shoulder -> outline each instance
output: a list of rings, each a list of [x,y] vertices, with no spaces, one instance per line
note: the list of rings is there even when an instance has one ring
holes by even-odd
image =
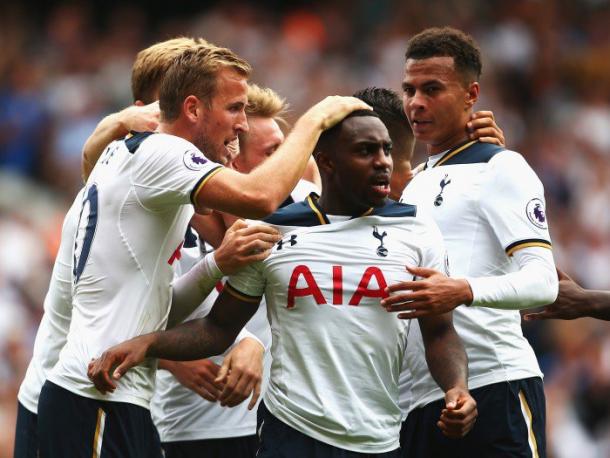
[[[417,206],[396,201],[390,200],[387,204],[381,207],[376,208],[371,212],[371,216],[391,217],[413,217],[417,216]]]
[[[526,181],[532,181],[537,183],[540,181],[537,175],[522,155],[517,152],[510,150],[505,150],[494,156],[490,161],[490,165],[491,179],[503,182],[509,180],[513,182],[518,178],[518,182],[513,184],[522,184]]]
[[[294,226],[307,227],[319,225],[320,221],[318,217],[307,201],[301,201],[282,207],[274,213],[263,220],[266,223],[279,226]]]

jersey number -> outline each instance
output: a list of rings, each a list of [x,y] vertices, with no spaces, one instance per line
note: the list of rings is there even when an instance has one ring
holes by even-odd
[[[96,230],[98,218],[98,188],[94,183],[88,190],[84,198],[81,209],[77,231],[75,239],[73,266],[74,284],[78,282],[83,271],[90,253],[92,243]]]

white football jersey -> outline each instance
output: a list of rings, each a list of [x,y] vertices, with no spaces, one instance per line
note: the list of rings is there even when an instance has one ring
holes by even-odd
[[[210,161],[191,143],[181,138],[165,134],[142,133],[109,145],[95,166],[84,190],[73,252],[72,289],[73,308],[71,325],[66,344],[49,378],[54,383],[81,396],[109,401],[128,402],[148,408],[154,385],[155,360],[149,360],[131,370],[119,380],[113,393],[103,395],[96,390],[86,374],[89,361],[101,355],[104,350],[130,338],[165,328],[171,300],[172,265],[177,260],[187,226],[193,212],[191,200],[212,175],[222,170],[221,166]]]
[[[18,400],[26,408],[33,413],[37,413],[40,392],[49,372],[54,366],[58,359],[60,351],[65,344],[70,325],[72,309],[72,257],[74,242],[74,236],[77,228],[83,190],[81,190],[65,216],[61,233],[62,237],[55,261],[47,293],[43,304],[44,312],[36,335],[32,358],[29,364],[18,394]]]
[[[168,370],[158,370],[156,377],[155,393],[151,401],[151,415],[160,435],[161,442],[186,441],[246,436],[256,434],[256,408],[248,410],[248,400],[232,408],[223,407],[218,403],[209,402],[181,384]],[[180,261],[176,266],[176,276],[182,275],[203,257],[197,237],[193,232],[191,237],[187,236]],[[265,304],[261,303],[259,309],[246,325],[247,330],[256,336],[267,349],[270,347],[271,339],[270,328],[267,321]],[[188,321],[206,316],[210,311],[218,295],[216,288],[195,311],[184,320]],[[268,351],[265,355],[265,365],[263,375],[263,390],[268,378],[270,362]],[[220,366],[226,355],[234,346],[230,346],[222,355],[209,358]],[[236,340],[236,344],[244,334],[243,330]],[[187,245],[189,238],[191,243]]]
[[[362,453],[381,453],[398,448],[401,413],[398,403],[398,379],[405,349],[408,323],[385,311],[379,304],[387,285],[412,278],[405,269],[406,264],[443,269],[445,258],[442,237],[432,221],[415,215],[415,207],[391,202],[383,207],[372,209],[363,216],[329,224],[329,220],[311,195],[306,201],[283,208],[265,220],[285,230],[284,236],[266,260],[253,264],[229,279],[225,287],[228,292],[255,303],[264,294],[272,336],[272,368],[265,403],[271,413],[285,423],[311,437],[340,448]]]
[[[417,205],[418,209],[432,217],[440,229],[447,249],[451,274],[455,277],[476,277],[497,276],[516,271],[518,267],[511,257],[513,251],[530,246],[551,247],[545,212],[544,188],[535,173],[518,153],[490,144],[470,142],[448,152],[430,157],[424,170],[418,173],[403,193],[402,202]],[[522,333],[520,312],[473,306],[459,306],[454,310],[453,317],[455,328],[462,339],[469,359],[469,385],[471,389],[499,382],[542,376],[534,352]],[[405,376],[401,406],[408,411],[442,398],[444,394],[431,377],[422,351],[423,345],[418,324],[414,322],[409,333],[405,370],[411,370],[410,376]],[[409,400],[409,389],[413,396]]]

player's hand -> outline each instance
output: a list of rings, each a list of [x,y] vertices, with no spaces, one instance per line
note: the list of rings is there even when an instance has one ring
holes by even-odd
[[[239,140],[237,137],[236,139],[228,143],[226,147],[228,153],[226,166],[229,167],[233,168],[233,162],[240,152]]]
[[[470,120],[467,124],[467,128],[470,140],[475,140],[477,139],[482,142],[495,144],[501,146],[505,146],[505,138],[502,129],[496,124],[493,112],[491,111],[477,111],[472,114]]]
[[[442,411],[437,425],[445,436],[452,438],[460,438],[465,436],[474,426],[478,414],[476,402],[470,395],[467,390],[460,388],[454,388],[447,391],[445,395],[446,406]]]
[[[583,309],[585,290],[563,271],[557,269],[559,281],[559,293],[555,302],[546,306],[539,312],[526,313],[523,318],[528,321],[546,319],[557,319],[572,320],[584,316]]]
[[[126,131],[147,132],[151,132],[156,130],[159,124],[160,114],[159,102],[157,101],[146,105],[133,105],[126,108],[119,113],[121,123],[124,127]]]
[[[218,400],[223,388],[222,383],[215,382],[221,367],[209,359],[202,359],[193,361],[173,361],[163,360],[163,367],[171,372],[182,385],[198,394],[203,398],[211,402],[215,402]]]
[[[237,220],[226,232],[222,242],[214,254],[215,260],[222,273],[226,275],[230,275],[235,273],[247,265],[254,262],[266,259],[277,242],[281,239],[281,235],[277,229],[267,225],[257,224],[248,226],[243,220]]]
[[[98,358],[91,361],[88,366],[87,374],[89,378],[94,384],[97,389],[103,394],[116,390],[116,383],[128,370],[144,361],[150,342],[150,334],[137,337],[117,345],[107,350]]]
[[[445,313],[450,311],[461,304],[468,304],[472,302],[472,293],[469,283],[464,279],[453,279],[440,272],[433,269],[407,266],[406,270],[415,276],[423,278],[419,280],[400,282],[389,286],[386,290],[389,296],[381,300],[381,305],[389,312],[403,312],[396,316],[401,319],[410,319]]]
[[[371,110],[370,106],[361,100],[354,97],[342,96],[328,96],[320,102],[313,106],[304,114],[302,118],[311,120],[322,130],[327,130],[345,118],[350,113],[357,110]]]
[[[224,388],[219,398],[222,406],[232,407],[239,404],[252,395],[248,408],[250,410],[255,406],[260,396],[261,390],[263,366],[264,348],[257,340],[250,338],[245,338],[231,350],[224,360],[216,381],[218,383],[224,383]]]

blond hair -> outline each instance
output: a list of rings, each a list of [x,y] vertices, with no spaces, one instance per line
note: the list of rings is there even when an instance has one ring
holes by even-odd
[[[158,94],[162,79],[175,59],[186,50],[196,46],[214,46],[202,38],[178,37],[157,43],[139,52],[136,57],[132,69],[131,84],[132,94],[134,101],[138,100],[148,104],[158,99]]]
[[[280,97],[276,92],[269,88],[262,88],[255,84],[252,83],[248,85],[248,103],[245,109],[247,116],[267,118],[272,118],[280,123],[285,124],[283,116],[287,110],[288,106],[284,98]]]
[[[229,49],[206,44],[194,46],[185,50],[177,57],[173,61],[162,81],[159,91],[160,108],[162,117],[165,121],[172,121],[178,118],[184,99],[190,95],[194,95],[209,104],[215,92],[217,75],[221,69],[228,68],[245,77],[249,77],[251,70],[250,64]]]

